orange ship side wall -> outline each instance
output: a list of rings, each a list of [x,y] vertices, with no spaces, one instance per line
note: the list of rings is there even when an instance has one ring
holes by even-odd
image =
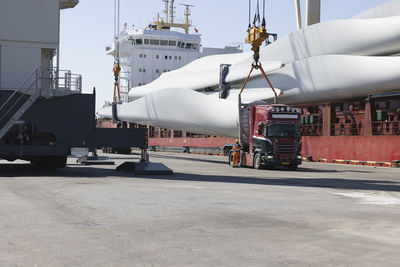
[[[400,136],[317,136],[302,136],[303,143],[302,146],[302,156],[312,155],[313,160],[325,159],[331,162],[335,159],[367,161],[390,162],[394,160],[400,160]],[[221,147],[226,144],[234,144],[234,139],[230,138],[216,137],[214,138],[149,138],[149,146],[182,147]]]
[[[303,157],[310,155],[312,156],[313,160],[317,161],[320,159],[327,159],[330,163],[333,159],[369,161],[390,162],[396,160],[400,160],[400,136],[317,136],[305,136],[301,139],[303,140],[302,149],[302,153]]]

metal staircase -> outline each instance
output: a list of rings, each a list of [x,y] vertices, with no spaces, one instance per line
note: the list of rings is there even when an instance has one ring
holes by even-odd
[[[36,100],[40,96],[41,92],[40,78],[41,76],[41,68],[39,67],[28,76],[18,88],[13,91],[3,103],[1,103],[0,110],[0,141],[5,135],[12,127],[22,116]]]

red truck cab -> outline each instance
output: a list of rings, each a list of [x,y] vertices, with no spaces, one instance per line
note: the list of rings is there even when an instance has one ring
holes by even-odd
[[[295,169],[302,163],[301,150],[300,117],[298,109],[282,104],[242,104],[239,109],[240,131],[240,139],[242,146],[241,166],[251,166],[257,169],[262,168],[273,168],[276,166],[285,166],[291,169]]]

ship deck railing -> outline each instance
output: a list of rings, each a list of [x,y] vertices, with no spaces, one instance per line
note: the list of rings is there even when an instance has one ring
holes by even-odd
[[[331,124],[330,133],[331,136],[364,136],[365,127],[363,122],[356,123],[337,123]],[[400,135],[400,121],[373,121],[372,124],[372,135]],[[317,123],[315,124],[302,124],[301,130],[302,136],[323,136],[323,123]]]

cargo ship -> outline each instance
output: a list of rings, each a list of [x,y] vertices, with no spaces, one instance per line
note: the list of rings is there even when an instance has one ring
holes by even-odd
[[[121,100],[127,103],[129,90],[134,87],[141,87],[159,78],[162,74],[182,67],[196,59],[210,55],[240,53],[244,51],[241,43],[233,43],[222,48],[203,47],[201,37],[197,28],[193,28],[190,18],[191,14],[191,5],[182,4],[185,9],[185,18],[183,22],[178,22],[175,16],[176,9],[174,0],[162,0],[165,4],[163,12],[165,16],[158,15],[145,29],[130,28],[126,22],[123,28],[119,35],[119,40],[114,40],[113,44],[106,46],[106,54],[115,57],[119,50],[119,57],[121,69],[120,76],[120,86]]]
[[[399,140],[399,95],[400,87],[398,30],[399,18],[398,9],[386,7],[399,5],[398,1],[391,1],[351,19],[316,23],[282,38],[270,46],[264,48],[259,52],[272,82],[278,89],[280,103],[289,104],[302,109],[303,157],[324,162],[335,162],[359,164],[392,165],[400,159]],[[133,121],[155,125],[162,128],[149,126],[150,144],[155,147],[184,147],[185,152],[191,148],[218,148],[233,140],[209,136],[221,135],[234,137],[237,133],[235,100],[243,80],[247,75],[246,66],[251,65],[252,55],[244,52],[241,56],[231,55],[209,57],[203,60],[199,60],[160,78],[150,84],[136,88],[129,94],[131,102],[119,106],[119,116],[127,121]],[[268,101],[271,97],[261,77],[257,75],[250,77],[250,87],[247,101],[252,99]],[[222,63],[230,65],[229,75],[225,77],[229,90],[227,98],[221,97],[220,90],[221,84],[215,74]],[[349,33],[347,43],[340,42],[335,38],[340,34]],[[162,127],[184,130],[191,132],[169,130]],[[161,101],[174,103],[168,106],[162,105]],[[101,113],[107,117],[109,112],[105,108]],[[204,133],[209,135],[199,135],[190,132]],[[369,29],[368,34],[362,29]],[[314,42],[316,37],[321,42]]]

